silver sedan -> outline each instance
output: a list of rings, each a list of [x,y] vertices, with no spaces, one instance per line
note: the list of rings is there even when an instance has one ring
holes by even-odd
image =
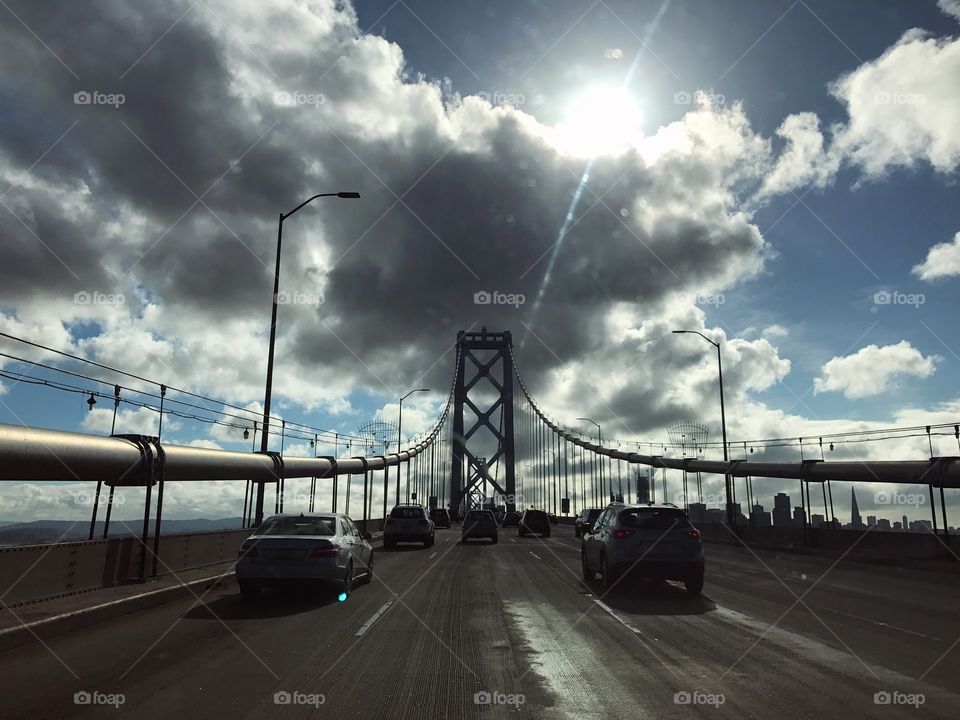
[[[343,595],[349,595],[356,580],[371,581],[373,571],[373,550],[369,541],[372,536],[361,532],[350,518],[340,513],[282,515],[268,517],[241,546],[235,572],[243,599],[250,600],[257,599],[261,588],[303,583],[332,585]]]

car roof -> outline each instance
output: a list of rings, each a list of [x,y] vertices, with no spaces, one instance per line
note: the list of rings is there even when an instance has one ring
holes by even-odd
[[[649,502],[647,503],[612,503],[607,507],[617,507],[625,509],[647,508],[666,509],[682,509],[672,503],[661,503]]]
[[[297,518],[301,517],[308,518],[317,518],[348,517],[346,514],[337,512],[309,513],[304,513],[277,513],[265,518],[264,521],[279,518]]]

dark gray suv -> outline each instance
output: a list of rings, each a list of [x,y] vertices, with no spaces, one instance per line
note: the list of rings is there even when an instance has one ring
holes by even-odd
[[[614,503],[607,506],[588,532],[583,535],[581,546],[581,561],[584,580],[593,580],[599,571],[605,588],[609,590],[625,572],[634,577],[683,581],[689,593],[696,595],[702,591],[704,576],[704,554],[700,533],[691,523],[685,511],[672,504],[655,504],[633,505]]]

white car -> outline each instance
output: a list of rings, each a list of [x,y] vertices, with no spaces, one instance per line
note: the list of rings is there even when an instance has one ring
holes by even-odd
[[[246,600],[257,599],[261,588],[297,584],[324,584],[334,586],[340,593],[349,594],[356,580],[371,582],[373,571],[373,550],[369,541],[372,536],[361,532],[350,518],[340,513],[282,515],[269,516],[241,545],[235,571],[242,596]]]
[[[434,545],[434,523],[422,505],[416,504],[402,504],[394,506],[384,525],[383,543],[385,548],[392,548],[399,542],[413,542],[422,543],[428,547]]]

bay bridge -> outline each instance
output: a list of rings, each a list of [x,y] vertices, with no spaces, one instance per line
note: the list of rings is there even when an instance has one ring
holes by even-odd
[[[276,451],[242,452],[172,444],[150,435],[96,435],[0,424],[0,481],[37,485],[89,483],[93,500],[88,540],[0,548],[0,677],[5,717],[245,717],[480,717],[513,711],[525,717],[955,717],[960,704],[957,664],[960,624],[953,599],[960,587],[943,492],[960,488],[960,458],[776,462],[635,452],[563,426],[531,392],[510,332],[487,332],[459,332],[447,399],[431,427],[406,445],[345,456],[296,457]],[[674,584],[646,581],[611,589],[579,576],[581,541],[573,535],[573,515],[614,502],[667,503],[666,471],[722,477],[725,522],[697,525],[707,548],[704,594],[690,597]],[[332,512],[346,512],[374,545],[377,571],[369,584],[337,599],[283,594],[253,606],[241,602],[232,570],[241,544],[268,514],[319,512],[317,488],[329,488]],[[438,530],[434,547],[385,550],[379,540],[390,507],[404,501],[461,512],[480,507],[547,510],[558,526],[550,538],[505,536],[496,546],[459,544],[458,529]],[[812,527],[809,487],[834,482],[913,485],[929,493],[932,518],[930,533],[895,537],[866,528]],[[239,529],[163,534],[164,487],[214,482],[242,483],[247,490]],[[736,488],[758,477],[799,482],[804,524],[796,528],[763,528],[741,523]],[[112,496],[118,488],[143,490],[142,520],[113,521],[129,532],[110,536]],[[286,492],[287,480],[310,480],[307,496]],[[361,508],[350,508],[351,485],[362,488]]]

